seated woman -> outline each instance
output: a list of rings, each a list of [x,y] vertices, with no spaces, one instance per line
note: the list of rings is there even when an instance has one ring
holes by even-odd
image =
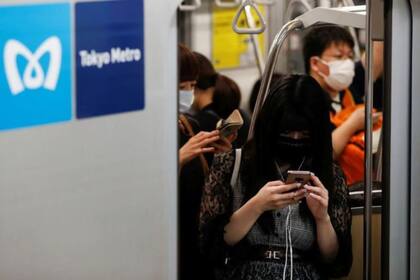
[[[331,127],[329,119],[329,107],[328,98],[314,79],[307,76],[294,75],[284,78],[273,86],[257,119],[254,138],[244,146],[240,160],[238,151],[217,155],[204,187],[200,215],[200,231],[201,249],[216,268],[217,279],[265,280],[278,279],[325,279],[331,276],[336,277],[346,275],[349,271],[352,263],[351,240],[351,214],[348,202],[348,193],[342,171],[332,163]],[[309,184],[303,186],[299,183],[286,184],[287,170],[313,171]]]

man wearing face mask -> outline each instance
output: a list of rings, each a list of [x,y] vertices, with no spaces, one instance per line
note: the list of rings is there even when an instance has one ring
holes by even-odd
[[[312,76],[329,95],[331,99],[331,119],[344,110],[349,111],[348,117],[340,125],[335,127],[332,135],[334,159],[339,159],[350,139],[354,134],[364,129],[365,123],[365,112],[363,107],[357,107],[352,93],[349,89],[355,75],[355,64],[353,60],[354,54],[353,55],[354,42],[350,33],[343,27],[332,25],[315,26],[307,33],[304,39],[304,59],[306,72]],[[374,124],[378,121],[381,115],[374,113]],[[357,108],[354,110],[348,110],[352,108]]]

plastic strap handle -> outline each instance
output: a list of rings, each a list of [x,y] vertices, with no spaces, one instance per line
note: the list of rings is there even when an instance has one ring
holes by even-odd
[[[232,27],[234,31],[238,34],[249,34],[247,35],[255,34],[259,34],[264,32],[266,28],[266,23],[262,15],[255,4],[252,0],[243,0],[243,1],[238,11],[233,20]],[[258,28],[254,27],[242,28],[238,27],[238,23],[241,15],[243,11],[247,8],[253,8],[256,12],[259,18],[261,23],[261,27]]]
[[[275,4],[275,0],[255,0],[256,5],[257,4],[271,6]]]
[[[201,4],[201,0],[194,0],[194,4],[189,5],[183,4],[182,3],[179,5],[179,9],[182,11],[192,11],[196,10],[201,7],[202,3]]]
[[[364,165],[365,169],[364,180],[364,191],[365,195],[364,198],[363,233],[363,280],[371,280],[372,262],[372,200],[372,181],[373,177],[372,170],[372,154],[373,120],[372,114],[373,104],[373,51],[372,28],[373,25],[372,18],[373,13],[372,6],[373,1],[369,0],[366,3],[366,64],[367,66],[365,72],[365,154],[365,158]]]
[[[259,46],[258,39],[258,35],[254,34],[250,35],[249,35],[253,46],[255,58],[256,58],[258,68],[261,76],[263,75],[265,64],[263,56],[262,51]],[[251,11],[250,7],[246,7],[245,9],[245,13],[246,21],[248,25],[248,27],[252,28],[256,28],[256,23]]]
[[[224,8],[231,8],[239,6],[241,4],[241,0],[226,1],[220,0],[215,0],[215,4],[219,7]]]

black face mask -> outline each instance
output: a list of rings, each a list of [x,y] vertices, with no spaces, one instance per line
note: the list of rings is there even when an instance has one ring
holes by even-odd
[[[278,160],[287,162],[293,164],[296,162],[300,162],[305,157],[310,158],[312,151],[312,143],[310,138],[306,138],[296,139],[284,136],[278,135],[276,141],[276,156]]]

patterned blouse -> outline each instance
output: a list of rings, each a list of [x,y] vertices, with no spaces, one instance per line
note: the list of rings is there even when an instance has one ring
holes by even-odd
[[[243,205],[243,185],[239,175],[235,187],[230,185],[235,157],[235,152],[216,155],[208,178],[204,186],[200,214],[200,236],[202,252],[214,266],[217,279],[230,280],[260,280],[282,279],[285,265],[286,237],[286,220],[289,208],[285,208],[274,211],[275,230],[271,232],[266,232],[256,223],[241,242],[232,247],[228,246],[224,240],[224,229],[232,214]],[[301,210],[302,204],[297,204],[290,207],[290,236],[293,247],[293,279],[326,279],[330,277],[340,277],[348,274],[352,263],[351,217],[347,187],[342,172],[338,166],[334,166],[334,177],[335,185],[333,190],[329,192],[329,207],[328,211],[339,242],[339,251],[335,260],[331,263],[327,264],[323,262],[316,244],[316,226],[313,217],[307,212]],[[256,258],[239,258],[239,261],[233,261],[236,256],[249,256],[250,248],[261,247],[267,248],[281,248],[284,253],[278,258],[269,261]],[[286,279],[290,279],[291,268],[289,255],[289,263],[285,270],[286,274]]]

